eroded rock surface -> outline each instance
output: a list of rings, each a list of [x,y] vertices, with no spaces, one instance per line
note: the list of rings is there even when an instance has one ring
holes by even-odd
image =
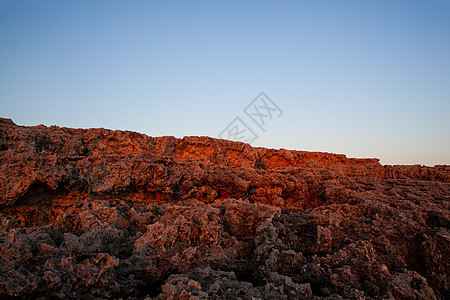
[[[383,166],[375,159],[353,159],[337,154],[255,148],[246,144],[203,137],[160,137],[154,138],[133,132],[98,129],[77,129],[41,126],[21,127],[6,119],[0,119],[0,298],[107,299],[444,299],[449,296],[450,218],[450,166]]]

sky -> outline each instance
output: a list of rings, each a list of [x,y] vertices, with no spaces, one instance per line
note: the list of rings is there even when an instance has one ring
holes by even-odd
[[[251,133],[255,138],[251,140],[252,146],[338,153],[353,157],[377,157],[384,164],[450,164],[450,1],[380,0],[364,1],[336,0],[258,1],[202,1],[192,0],[112,1],[36,1],[0,0],[0,117],[11,118],[17,124],[29,126],[41,124],[80,128],[100,127],[141,132],[153,136],[206,136],[236,139]]]

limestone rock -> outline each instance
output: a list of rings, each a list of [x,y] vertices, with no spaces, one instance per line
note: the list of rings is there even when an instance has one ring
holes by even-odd
[[[106,299],[445,299],[449,296],[450,240],[450,166],[382,166],[377,159],[356,159],[337,154],[255,148],[247,144],[204,137],[152,137],[132,132],[101,129],[77,129],[39,126],[31,127],[18,126],[8,119],[0,119],[0,298]]]

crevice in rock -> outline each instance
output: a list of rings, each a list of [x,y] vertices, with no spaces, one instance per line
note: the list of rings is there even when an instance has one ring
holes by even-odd
[[[263,157],[259,157],[256,161],[254,165],[254,168],[260,170],[267,170],[267,167],[266,167],[264,162],[262,158]]]

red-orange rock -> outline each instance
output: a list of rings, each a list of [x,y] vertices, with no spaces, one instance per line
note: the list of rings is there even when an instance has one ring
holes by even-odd
[[[226,299],[317,299],[360,298],[445,299],[449,292],[448,276],[450,251],[449,209],[450,191],[450,166],[382,166],[377,159],[358,159],[327,153],[254,148],[247,144],[205,137],[155,138],[133,132],[98,129],[76,129],[44,126],[22,127],[7,119],[0,119],[0,297],[39,298],[85,298]]]

